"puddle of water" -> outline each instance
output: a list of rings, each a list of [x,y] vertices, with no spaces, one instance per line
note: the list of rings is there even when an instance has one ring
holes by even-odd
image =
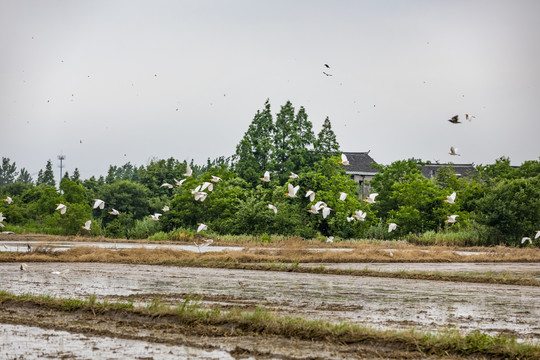
[[[540,289],[536,287],[413,280],[331,275],[203,268],[191,268],[139,265],[81,263],[30,263],[28,272],[21,272],[17,263],[1,263],[0,268],[0,288],[17,294],[35,293],[87,299],[93,293],[100,299],[125,301],[125,297],[138,296],[141,303],[149,302],[157,294],[166,301],[175,302],[184,298],[187,294],[204,295],[210,298],[204,303],[209,305],[250,306],[260,305],[289,315],[294,314],[333,322],[348,321],[383,329],[412,327],[423,330],[437,330],[443,327],[454,327],[464,331],[479,330],[494,334],[509,332],[522,339],[540,338]],[[66,278],[51,274],[52,268],[61,271],[70,268]]]
[[[175,360],[180,358],[199,359],[235,359],[228,352],[219,350],[207,350],[181,345],[172,345],[134,340],[93,336],[20,325],[1,324],[0,333],[0,358],[7,359],[42,359],[46,358],[87,359],[154,359]]]

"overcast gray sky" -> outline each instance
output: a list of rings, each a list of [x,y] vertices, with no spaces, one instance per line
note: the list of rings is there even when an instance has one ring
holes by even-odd
[[[231,155],[258,110],[270,99],[274,115],[288,99],[297,108],[304,106],[317,134],[328,115],[343,151],[368,151],[377,162],[384,164],[411,157],[444,162],[487,164],[502,156],[509,156],[515,165],[540,157],[540,65],[540,1],[455,0],[393,1],[317,1],[313,0],[255,1],[40,1],[0,0],[0,153],[35,175],[51,159],[57,165],[56,155],[66,154],[65,167],[71,174],[77,166],[83,178],[105,175],[109,165],[144,165],[153,157],[205,162],[207,158]],[[459,114],[464,123],[452,126],[446,119]],[[449,146],[457,147],[462,157],[450,157]],[[477,117],[470,122],[464,119],[465,112]]]

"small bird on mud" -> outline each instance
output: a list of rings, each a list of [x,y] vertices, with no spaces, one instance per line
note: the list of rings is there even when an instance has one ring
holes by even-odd
[[[458,124],[462,122],[459,121],[459,117],[460,116],[456,115],[454,116],[450,119],[448,121],[454,124]]]
[[[278,211],[276,207],[277,206],[271,205],[273,204],[268,204],[268,209],[273,210],[275,214],[277,214],[277,210]]]
[[[57,204],[57,208],[54,210],[59,210],[61,214],[65,214],[67,209],[67,206],[63,204]]]
[[[454,148],[453,145],[450,149],[450,150],[449,154],[455,156],[460,156],[462,155],[457,153],[458,149],[459,148]]]

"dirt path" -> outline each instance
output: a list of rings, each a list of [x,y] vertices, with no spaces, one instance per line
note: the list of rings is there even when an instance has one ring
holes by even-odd
[[[0,288],[17,294],[32,293],[87,299],[90,294],[96,294],[98,299],[119,300],[133,299],[136,303],[146,303],[157,297],[166,302],[175,303],[190,295],[203,295],[203,304],[209,306],[253,308],[258,305],[290,315],[296,314],[312,318],[338,322],[345,321],[364,324],[381,329],[398,328],[413,328],[425,330],[436,330],[449,327],[466,331],[479,330],[491,334],[510,334],[522,339],[540,339],[540,290],[536,287],[409,280],[347,276],[200,268],[186,268],[158,266],[87,263],[57,264],[31,263],[27,272],[18,271],[19,264],[3,263],[0,267]],[[51,274],[52,268],[59,271],[70,269],[66,278]]]

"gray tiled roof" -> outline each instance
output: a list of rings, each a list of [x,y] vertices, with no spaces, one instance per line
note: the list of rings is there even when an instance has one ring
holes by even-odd
[[[369,155],[369,151],[367,152],[343,152],[347,157],[350,164],[349,166],[345,166],[346,173],[351,174],[355,173],[366,174],[374,174],[379,172],[379,169],[371,166],[372,163],[377,163]]]
[[[427,178],[431,178],[431,177],[435,176],[436,172],[439,168],[451,166],[456,174],[457,174],[461,177],[469,177],[477,173],[475,168],[473,164],[429,164],[423,166],[421,171],[423,175]]]

